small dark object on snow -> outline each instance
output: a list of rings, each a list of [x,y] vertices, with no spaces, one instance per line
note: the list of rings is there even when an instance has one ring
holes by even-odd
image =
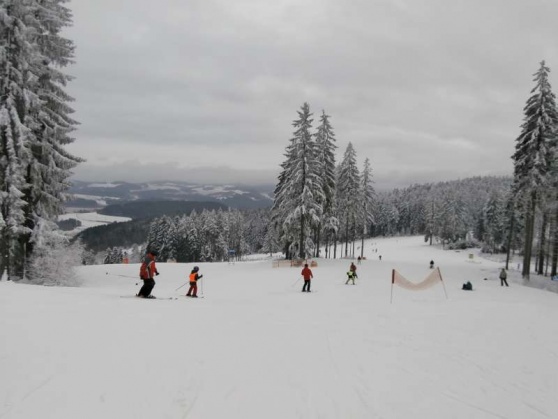
[[[462,289],[463,290],[473,290],[473,288],[471,282],[467,281],[469,282],[463,284]]]

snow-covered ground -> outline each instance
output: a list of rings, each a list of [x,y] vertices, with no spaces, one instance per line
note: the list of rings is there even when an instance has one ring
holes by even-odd
[[[123,217],[106,215],[100,214],[96,212],[90,212],[82,213],[77,212],[73,213],[68,213],[62,214],[57,218],[61,221],[71,219],[79,220],[82,225],[68,232],[68,234],[73,235],[78,233],[88,228],[93,227],[104,225],[116,222],[124,222],[132,220],[128,217]]]
[[[445,418],[558,418],[558,294],[523,286],[516,269],[509,272],[510,288],[500,286],[497,276],[502,263],[481,258],[476,254],[469,260],[469,251],[445,251],[426,245],[420,237],[369,240],[364,248],[367,258],[359,267],[357,285],[343,285],[350,260],[318,260],[311,293],[301,293],[300,268],[273,268],[270,260],[198,265],[204,276],[199,288],[205,299],[180,297],[176,300],[124,298],[138,292],[138,265],[107,265],[78,267],[84,285],[78,288],[55,288],[0,282],[0,419],[168,418],[265,419],[310,418]],[[160,264],[154,294],[160,297],[184,295],[187,286],[180,288],[194,264]],[[417,283],[431,272],[427,265],[432,258],[441,271],[448,299],[441,285],[418,293],[395,287],[390,305],[392,268]],[[475,291],[461,291],[462,283],[472,281]]]

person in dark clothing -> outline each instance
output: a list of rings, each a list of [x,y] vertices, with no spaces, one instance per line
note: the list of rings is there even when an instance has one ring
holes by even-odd
[[[499,277],[501,281],[501,286],[509,286],[507,282],[507,274],[505,268],[502,268],[500,273],[499,276]]]
[[[433,269],[434,267],[434,262],[432,259],[430,262],[430,269]]]
[[[143,285],[136,296],[146,298],[155,298],[151,293],[155,285],[155,280],[152,278],[156,275],[160,275],[156,267],[155,260],[158,255],[157,251],[149,251],[145,256],[142,262],[140,269],[140,277],[143,281]]]
[[[463,290],[473,290],[473,287],[470,281],[467,281],[469,282],[463,284],[462,289]]]
[[[190,287],[186,295],[190,297],[197,298],[197,281],[203,277],[204,276],[198,274],[199,270],[199,266],[194,266],[189,276],[189,279]]]
[[[308,264],[305,264],[303,270],[301,271],[301,275],[302,275],[304,279],[304,283],[303,287],[302,292],[310,292],[310,288],[311,280],[313,276],[312,272],[308,266]]]

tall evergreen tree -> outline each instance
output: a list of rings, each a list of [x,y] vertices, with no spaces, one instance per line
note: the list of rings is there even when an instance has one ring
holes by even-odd
[[[336,141],[334,132],[329,120],[330,116],[323,111],[320,120],[320,124],[317,130],[316,137],[318,160],[321,167],[321,185],[323,192],[323,201],[321,204],[323,209],[322,218],[318,227],[318,231],[316,243],[316,247],[320,248],[320,242],[321,232],[324,232],[328,241],[330,236],[336,233],[336,225],[338,225],[334,210],[335,206],[336,173],[335,152],[336,148],[335,141]],[[318,256],[318,248],[316,254]]]
[[[7,268],[9,277],[16,279],[25,277],[26,264],[31,263],[35,244],[39,242],[41,232],[47,230],[42,224],[51,224],[61,212],[71,170],[80,161],[63,148],[74,140],[69,135],[76,124],[69,116],[73,111],[67,104],[72,100],[63,90],[70,78],[62,73],[59,69],[71,63],[74,51],[72,42],[60,36],[61,31],[71,24],[71,12],[63,5],[67,0],[5,0],[0,3],[0,207],[6,225],[1,231],[0,270]]]
[[[555,97],[548,79],[550,70],[542,60],[539,70],[534,74],[535,87],[531,91],[531,95],[524,108],[524,120],[520,136],[516,140],[515,154],[511,157],[514,161],[514,188],[515,196],[522,206],[525,217],[525,231],[523,267],[522,274],[523,278],[529,279],[534,233],[536,210],[542,203],[551,183],[550,173],[555,156],[556,138],[556,130],[558,119]]]
[[[369,234],[369,227],[374,221],[373,213],[375,192],[373,185],[372,175],[372,171],[369,158],[365,158],[364,166],[361,178],[361,201],[362,211],[361,216],[362,228],[361,257],[364,257],[364,241],[365,235]]]
[[[358,217],[361,212],[360,201],[360,174],[357,166],[356,155],[353,145],[349,142],[338,170],[338,183],[337,195],[340,217],[345,235],[345,256],[348,256],[348,245],[349,241],[354,241],[355,237]]]
[[[299,118],[292,123],[295,128],[294,134],[286,151],[286,161],[281,165],[283,169],[279,177],[274,204],[274,209],[277,213],[277,219],[281,221],[282,236],[285,243],[289,243],[289,253],[304,258],[312,254],[314,244],[310,235],[311,229],[319,224],[323,209],[320,203],[324,201],[319,160],[315,142],[310,132],[312,121],[309,105],[305,102],[298,114]]]

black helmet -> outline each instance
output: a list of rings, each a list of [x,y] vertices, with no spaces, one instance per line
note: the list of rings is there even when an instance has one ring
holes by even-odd
[[[193,270],[194,272],[198,272],[199,271],[199,267],[198,266],[194,266]]]
[[[154,250],[151,250],[147,253],[149,253],[156,257],[159,255],[158,251]]]

